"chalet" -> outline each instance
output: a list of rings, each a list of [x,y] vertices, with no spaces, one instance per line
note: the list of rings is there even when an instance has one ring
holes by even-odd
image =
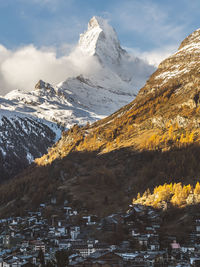
[[[130,232],[131,236],[135,237],[140,235],[140,233],[138,229],[139,228],[134,228],[130,230]]]
[[[196,266],[196,267],[200,266],[200,257],[192,257],[191,256],[190,261],[191,266]]]
[[[137,205],[133,205],[133,210],[137,213],[143,213],[146,209],[146,207],[140,204],[135,204]]]
[[[87,225],[95,225],[96,223],[97,216],[90,215],[88,216],[84,216],[82,217],[86,224]]]
[[[75,252],[80,254],[81,256],[85,258],[96,252],[102,252],[102,251],[104,252],[110,250],[109,246],[107,245],[96,243],[98,244],[90,243],[86,243],[88,244],[77,245],[73,245],[72,248]]]
[[[138,235],[137,239],[140,245],[143,246],[147,246],[148,244],[148,235],[147,234],[143,234],[139,236]]]
[[[59,250],[63,250],[68,249],[71,247],[71,243],[67,240],[61,240],[57,242],[58,247],[59,245]]]
[[[186,244],[188,245],[182,245],[181,248],[180,248],[183,253],[191,253],[195,251],[195,249],[194,245],[190,244]]]
[[[160,247],[160,245],[158,241],[153,239],[151,240],[149,240],[148,245],[148,250],[155,251],[159,251]]]
[[[71,254],[73,255],[69,256],[69,265],[75,266],[73,265],[77,266],[77,264],[82,264],[85,260],[85,258],[84,258],[78,254]]]
[[[34,212],[30,211],[28,212],[29,216],[33,217],[34,216],[41,217],[41,212],[39,211]]]
[[[39,240],[35,240],[31,242],[31,244],[33,247],[34,251],[38,251],[42,250],[44,254],[45,252],[45,244]]]
[[[157,254],[157,253],[155,254],[150,254],[145,257],[145,259],[148,263],[148,266],[156,266],[154,265],[159,266],[164,266],[164,260],[163,255]]]
[[[8,248],[9,247],[11,242],[11,239],[10,234],[9,236],[8,234],[4,236],[3,239],[3,243],[4,247]]]
[[[14,219],[13,219],[11,223],[9,224],[13,226],[18,225],[18,221]]]
[[[77,238],[80,233],[80,227],[78,226],[74,226],[70,228],[70,233],[71,237],[73,240],[77,239]]]
[[[0,266],[3,267],[23,267],[27,266],[28,262],[20,259],[17,257],[10,256],[12,257],[8,257],[2,261]]]
[[[75,239],[77,240],[67,239],[62,239],[58,241],[58,245],[60,250],[65,249],[74,248],[72,247],[81,246],[87,244],[87,242],[83,240]]]
[[[71,216],[73,215],[73,211],[71,207],[64,207],[64,209],[66,213],[66,215]]]

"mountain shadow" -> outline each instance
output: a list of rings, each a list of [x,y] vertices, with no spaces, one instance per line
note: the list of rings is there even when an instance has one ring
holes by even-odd
[[[196,144],[192,144],[179,148],[172,148],[171,150],[163,152],[158,150],[150,151],[136,151],[129,148],[124,148],[100,155],[98,151],[92,152],[72,152],[62,159],[57,159],[47,166],[38,166],[33,164],[13,180],[0,186],[0,214],[2,216],[9,212],[9,215],[22,213],[27,209],[33,209],[41,203],[50,201],[52,196],[56,196],[58,205],[67,199],[74,207],[80,210],[86,210],[89,212],[95,212],[97,215],[102,216],[119,211],[126,210],[138,192],[143,193],[147,188],[151,189],[161,184],[173,182],[182,182],[182,184],[195,184],[198,180],[200,176],[200,146]]]

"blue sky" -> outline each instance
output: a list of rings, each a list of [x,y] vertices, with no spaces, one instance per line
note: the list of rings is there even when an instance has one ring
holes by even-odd
[[[9,48],[13,49],[20,46],[32,43],[37,46],[59,46],[65,43],[71,44],[76,43],[79,37],[79,33],[83,32],[86,28],[88,20],[94,15],[102,16],[109,19],[110,23],[116,30],[122,45],[126,47],[136,48],[142,51],[149,51],[178,45],[183,38],[200,26],[199,18],[200,0],[167,0],[163,1],[159,0],[5,0],[0,0],[0,43]]]
[[[108,20],[111,25],[115,28],[122,46],[134,55],[141,57],[151,64],[158,65],[160,61],[171,54],[176,51],[182,40],[200,26],[199,14],[200,4],[200,0],[0,0],[0,95],[16,88],[31,88],[38,78],[43,78],[49,81],[58,66],[59,68],[58,75],[64,59],[62,57],[67,54],[78,41],[80,33],[84,32],[87,28],[87,24],[91,17],[95,15],[100,16]],[[54,82],[58,81],[65,76],[65,72],[62,77],[58,76]],[[29,84],[30,78],[33,81]]]

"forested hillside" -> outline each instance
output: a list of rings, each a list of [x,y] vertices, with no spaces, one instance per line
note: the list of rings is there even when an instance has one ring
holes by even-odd
[[[174,182],[194,186],[200,177],[200,104],[199,98],[200,94],[200,64],[198,60],[200,52],[199,46],[195,44],[199,42],[200,30],[197,30],[184,41],[177,52],[160,64],[157,71],[153,74],[139,93],[135,100],[108,117],[93,124],[80,127],[76,125],[62,135],[61,139],[42,157],[35,160],[35,164],[16,177],[15,181],[0,188],[0,201],[2,214],[7,209],[16,211],[17,204],[22,209],[35,206],[55,194],[61,202],[67,198],[75,206],[80,209],[86,209],[90,212],[95,211],[100,215],[127,208],[133,197],[136,197],[138,192],[144,192],[147,188],[151,190],[161,184]]]

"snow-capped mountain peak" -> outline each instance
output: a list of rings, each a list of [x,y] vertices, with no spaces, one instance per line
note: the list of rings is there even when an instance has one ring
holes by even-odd
[[[146,80],[155,69],[140,59],[131,60],[127,52],[121,48],[116,32],[108,23],[105,19],[98,17],[94,17],[89,21],[87,31],[80,36],[78,47],[85,55],[80,61],[80,64],[84,65],[84,59],[87,63],[88,58],[95,62],[98,58],[98,69],[85,74],[80,72],[75,77],[69,77],[65,80],[60,82],[57,86],[53,86],[47,82],[40,80],[36,85],[34,90],[28,91],[15,90],[8,93],[5,97],[0,99],[0,104],[2,109],[18,111],[49,121],[55,121],[66,125],[67,128],[76,123],[80,124],[84,124],[88,121],[92,122],[114,112],[119,108],[128,103],[133,99],[137,92],[144,84]]]
[[[88,30],[98,27],[102,29],[103,31],[106,27],[110,26],[108,27],[113,28],[109,25],[108,24],[106,20],[102,18],[97,16],[93,16],[90,20],[88,24]]]
[[[4,148],[5,138],[9,145],[14,138],[19,146],[19,158],[20,152],[20,147],[24,147],[23,157],[26,157],[29,162],[42,153],[56,140],[61,136],[61,129],[68,128],[75,124],[83,125],[88,122],[92,122],[111,114],[121,107],[132,101],[137,92],[144,84],[149,75],[154,71],[154,68],[138,58],[131,59],[127,52],[121,48],[116,32],[104,19],[97,17],[93,17],[89,22],[87,31],[80,36],[78,47],[68,57],[74,60],[70,61],[77,67],[76,73],[62,81],[56,87],[40,79],[32,91],[14,90],[3,97],[0,97],[0,114],[6,114],[2,120],[5,124],[0,135],[6,137],[0,141],[0,162],[7,160],[10,147]],[[16,135],[10,136],[7,130],[11,131],[10,124],[14,125],[12,128],[14,134],[16,129]],[[44,149],[40,151],[40,146],[39,137],[41,142],[45,144]],[[9,157],[16,158],[14,149]],[[7,114],[14,119],[4,120]],[[8,168],[0,165],[0,171]],[[43,129],[37,133],[35,128]],[[18,124],[24,126],[19,129]],[[28,147],[35,146],[34,150]]]
[[[122,55],[126,54],[125,50],[122,49],[116,33],[112,26],[109,25],[107,21],[100,17],[99,17],[94,16],[89,22],[87,31],[80,35],[79,46],[79,47],[85,55],[86,54],[90,56],[96,56],[103,65],[118,64],[120,63],[120,58],[121,60]]]
[[[98,58],[98,68],[88,73],[78,73],[73,77],[69,77],[65,80],[60,82],[57,86],[53,86],[47,82],[40,80],[36,85],[34,90],[28,91],[15,90],[8,93],[5,97],[0,99],[1,109],[18,111],[50,121],[54,121],[65,124],[67,128],[76,123],[80,124],[84,124],[88,121],[92,122],[96,120],[112,113],[122,106],[128,103],[133,99],[137,92],[144,84],[149,75],[154,71],[154,67],[150,66],[140,59],[128,60],[131,58],[126,51],[121,48],[117,35],[114,29],[109,25],[107,20],[95,16],[89,21],[87,31],[80,36],[78,47],[85,55],[80,61],[80,64],[84,65],[84,59],[87,63],[88,58],[95,62]]]

